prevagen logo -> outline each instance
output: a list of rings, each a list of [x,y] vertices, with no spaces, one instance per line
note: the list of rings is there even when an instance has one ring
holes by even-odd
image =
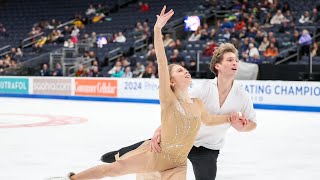
[[[10,93],[15,94],[13,93],[20,94],[28,94],[29,88],[29,80],[26,78],[0,78],[0,93]]]

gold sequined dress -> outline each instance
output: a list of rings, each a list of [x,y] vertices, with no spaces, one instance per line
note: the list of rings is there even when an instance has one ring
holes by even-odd
[[[177,179],[182,180],[186,179],[186,171],[187,157],[192,147],[200,127],[200,119],[206,119],[205,124],[210,125],[216,125],[218,122],[223,123],[228,121],[227,116],[215,116],[209,115],[202,102],[200,99],[192,99],[193,102],[180,101],[176,97],[170,87],[169,78],[169,74],[167,67],[161,67],[166,68],[164,71],[159,65],[159,91],[161,110],[161,153],[150,152],[150,141],[146,141],[136,149],[116,158],[118,163],[122,163],[127,167],[125,172],[118,172],[123,174],[136,173],[144,173],[157,172],[161,178],[157,177],[152,179],[173,180]],[[161,69],[164,72],[160,73]]]

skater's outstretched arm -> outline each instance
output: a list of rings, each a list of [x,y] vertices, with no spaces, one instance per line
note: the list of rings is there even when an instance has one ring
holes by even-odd
[[[174,13],[175,12],[171,9],[169,12],[165,13],[166,7],[167,6],[164,6],[159,16],[158,14],[156,23],[154,27],[154,46],[155,48],[158,65],[159,83],[159,95],[161,107],[166,107],[171,99],[172,101],[174,95],[170,87],[170,78],[169,74],[167,58],[165,52],[162,36],[162,34],[161,30]]]

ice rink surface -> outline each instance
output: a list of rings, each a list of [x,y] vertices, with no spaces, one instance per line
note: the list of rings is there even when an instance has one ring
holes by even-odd
[[[101,163],[99,159],[102,154],[151,137],[154,131],[160,124],[160,106],[155,104],[114,103],[106,102],[76,101],[31,99],[0,98],[1,109],[0,114],[0,180],[41,180],[47,177],[64,175],[71,171],[77,172]],[[218,161],[218,169],[217,180],[320,180],[320,113],[284,111],[257,110],[258,127],[255,131],[247,133],[240,133],[230,129],[227,135],[227,143],[220,153]],[[104,179],[126,180],[135,179],[135,174],[120,177]],[[192,168],[189,162],[188,167],[188,180],[194,180]]]

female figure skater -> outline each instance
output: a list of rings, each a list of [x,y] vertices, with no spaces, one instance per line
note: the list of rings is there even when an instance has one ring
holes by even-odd
[[[174,13],[173,9],[165,14],[166,7],[164,6],[161,12],[157,17],[156,23],[154,27],[154,42],[159,69],[159,91],[161,111],[161,145],[162,150],[160,153],[150,152],[150,141],[146,141],[136,149],[129,152],[118,158],[114,163],[99,165],[76,174],[70,172],[67,177],[57,178],[51,178],[57,180],[69,180],[100,179],[104,177],[109,177],[118,176],[135,173],[159,172],[162,180],[186,180],[186,167],[188,154],[192,147],[199,129],[201,122],[207,125],[212,126],[231,122],[232,121],[239,121],[239,117],[238,113],[231,113],[231,115],[209,115],[200,99],[191,99],[188,93],[188,88],[191,83],[191,77],[188,71],[180,65],[172,64],[168,66],[163,43],[161,29],[172,16]]]

